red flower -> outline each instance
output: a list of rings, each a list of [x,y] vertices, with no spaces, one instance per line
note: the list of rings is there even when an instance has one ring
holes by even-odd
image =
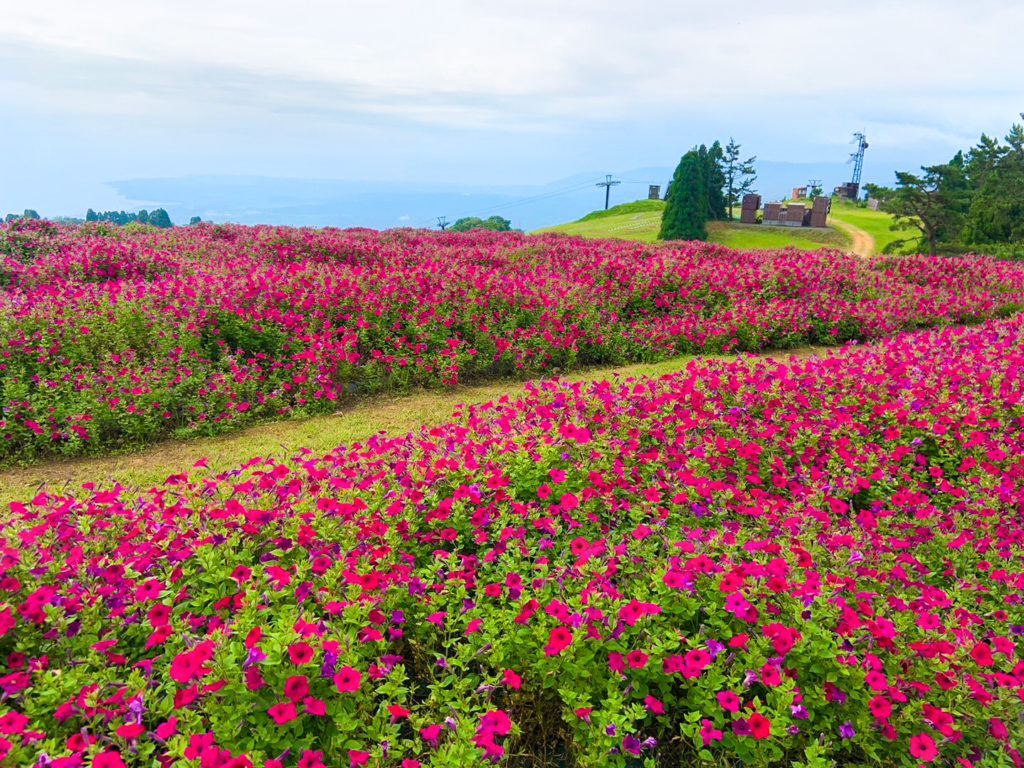
[[[511,688],[516,689],[520,689],[521,685],[521,677],[517,673],[510,669],[505,669],[503,672],[503,682]]]
[[[765,717],[759,713],[754,712],[748,719],[751,732],[755,739],[760,739],[767,738],[770,734],[770,721]]]
[[[497,709],[491,710],[480,716],[480,731],[486,733],[496,733],[499,735],[504,735],[508,733],[511,726],[511,722],[508,716],[503,710]]]
[[[685,655],[685,665],[696,671],[702,670],[707,667],[711,660],[710,655],[703,649],[698,648],[689,650]]]
[[[550,656],[557,655],[572,642],[572,632],[567,628],[562,626],[558,626],[550,629],[549,640],[545,648],[545,655]]]
[[[291,701],[274,704],[268,710],[268,715],[279,725],[295,719],[296,715],[296,710],[294,705]]]
[[[159,627],[167,624],[171,613],[171,607],[161,603],[156,603],[147,611],[147,619],[152,627]]]
[[[115,731],[116,735],[122,738],[130,739],[135,738],[145,731],[145,727],[141,724],[137,723],[127,723],[118,727]]]
[[[926,733],[922,732],[910,737],[909,750],[911,755],[925,762],[930,762],[938,755],[938,751],[932,738]]]
[[[626,656],[626,660],[629,667],[634,668],[643,668],[649,658],[647,654],[637,648],[628,652]]]
[[[287,649],[289,657],[292,664],[301,665],[308,663],[312,660],[314,653],[310,645],[304,642],[300,642],[289,645]]]
[[[357,670],[349,666],[345,666],[338,670],[338,672],[334,675],[333,680],[339,692],[351,692],[357,690],[360,684],[361,678],[361,673]]]
[[[888,718],[891,712],[891,703],[883,695],[877,695],[868,700],[868,707],[874,717],[880,719]]]
[[[759,669],[759,673],[761,681],[764,685],[772,687],[779,685],[781,682],[781,676],[778,670],[774,665],[766,664]]]
[[[91,768],[127,768],[118,751],[105,751],[97,754],[92,758]]]
[[[309,685],[306,677],[301,675],[289,676],[285,683],[283,692],[285,697],[295,703],[309,694]]]
[[[350,749],[347,751],[350,761],[350,768],[353,766],[362,766],[368,761],[369,753],[358,750]]]
[[[718,702],[723,709],[730,712],[738,712],[740,704],[740,700],[737,694],[730,690],[717,693],[716,696]]]
[[[410,714],[410,710],[396,704],[387,705],[387,709],[390,715],[395,718],[402,717],[406,717]]]
[[[175,692],[173,703],[174,709],[183,708],[200,696],[197,683],[188,687],[180,689]]]
[[[160,738],[166,740],[176,732],[177,728],[177,718],[172,716],[166,721],[157,726],[154,732]]]
[[[990,646],[984,642],[980,642],[974,646],[970,653],[971,656],[979,666],[991,666],[994,662]]]

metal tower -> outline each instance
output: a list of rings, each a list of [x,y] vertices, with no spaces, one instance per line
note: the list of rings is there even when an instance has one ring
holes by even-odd
[[[605,209],[606,211],[609,207],[610,195],[610,186],[621,184],[621,181],[613,181],[611,174],[606,174],[606,178],[605,181],[597,183],[596,186],[604,186],[606,190]]]
[[[854,141],[857,145],[857,151],[851,154],[851,159],[854,163],[853,176],[850,185],[859,188],[863,165],[864,153],[868,146],[864,132],[856,132],[854,135]]]

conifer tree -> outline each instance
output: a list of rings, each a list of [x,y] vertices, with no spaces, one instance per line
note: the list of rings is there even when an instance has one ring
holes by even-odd
[[[663,240],[673,239],[704,240],[708,237],[705,224],[708,217],[709,205],[701,158],[697,150],[691,150],[682,157],[675,171],[668,193],[659,236]]]

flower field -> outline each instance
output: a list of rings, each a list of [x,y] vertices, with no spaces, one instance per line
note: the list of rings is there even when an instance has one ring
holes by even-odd
[[[172,437],[215,434],[260,420],[334,411],[340,399],[364,393],[498,377],[527,377],[580,366],[656,360],[683,353],[756,351],[881,338],[899,330],[979,321],[1009,315],[1024,303],[1024,268],[981,258],[885,257],[868,262],[835,251],[742,253],[698,242],[656,246],[508,233],[429,233],[421,231],[318,230],[210,225],[160,230],[18,221],[0,226],[0,465],[52,455],[98,454]]]
[[[424,317],[422,327],[472,341],[489,364],[536,366],[562,350],[652,355],[670,347],[756,346],[819,333],[871,337],[912,325],[944,325],[839,350],[822,359],[693,361],[672,377],[527,385],[519,398],[465,407],[444,426],[339,447],[327,455],[263,460],[211,477],[178,474],[146,493],[87,487],[74,496],[43,495],[11,505],[4,518],[0,567],[0,750],[6,765],[93,766],[461,766],[478,764],[608,766],[1020,766],[1024,737],[1024,314],[961,328],[944,324],[993,314],[1019,295],[1019,274],[987,261],[910,259],[862,266],[833,254],[797,266],[792,254],[748,256],[710,249],[650,250],[605,243],[573,256],[577,241],[480,236],[471,248],[441,236],[340,234],[351,241],[348,290],[361,297],[366,273],[392,270],[394,305],[376,293],[364,305],[400,307],[369,329],[382,355],[398,355],[391,318]],[[158,243],[116,245],[140,256],[139,277],[62,284],[43,259],[19,275],[22,295],[54,296],[19,316],[65,352],[86,342],[58,312],[109,312],[120,329],[122,300],[151,319],[137,337],[197,345],[184,329],[204,312],[179,292],[208,290],[181,270],[218,270],[224,282],[210,293],[265,328],[291,329],[264,367],[223,350],[257,391],[292,354],[334,342],[336,306],[315,304],[324,284],[343,285],[314,249],[241,256],[271,234],[229,228],[239,239],[223,245],[207,230],[208,259],[178,260],[157,278]],[[548,253],[560,268],[515,284],[511,264],[538,264],[526,246]],[[524,305],[533,311],[521,337],[471,326],[516,317]],[[423,261],[426,249],[448,248],[461,282]],[[663,287],[687,265],[704,283]],[[459,340],[440,371],[472,359]],[[97,313],[86,338],[103,336]],[[425,376],[430,354],[409,366]]]

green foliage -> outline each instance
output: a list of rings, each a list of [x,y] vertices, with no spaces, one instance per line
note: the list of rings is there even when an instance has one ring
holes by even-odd
[[[883,210],[892,214],[895,219],[893,230],[917,229],[920,233],[922,246],[932,255],[938,252],[940,244],[955,239],[962,225],[969,198],[968,184],[964,169],[964,159],[962,153],[958,153],[949,163],[931,166],[922,166],[923,174],[919,176],[908,172],[896,171],[897,183],[895,190],[866,184],[866,189],[870,195],[878,199]]]
[[[698,150],[692,150],[683,155],[676,169],[669,189],[659,237],[662,240],[705,240],[707,236],[706,224],[709,207],[703,162]]]
[[[707,219],[712,220],[721,220],[726,218],[726,195],[724,191],[727,179],[722,166],[724,154],[719,141],[715,141],[709,149],[702,144],[698,151],[701,159],[702,175],[705,184],[708,207]]]
[[[25,209],[23,213],[20,215],[12,213],[7,214],[4,220],[7,222],[11,222],[19,220],[40,220],[41,218],[37,211],[33,209]]]
[[[893,229],[917,229],[920,235],[920,245],[931,253],[972,251],[994,253],[1007,250],[1012,254],[1020,250],[1010,244],[1024,242],[1024,126],[1014,123],[1005,138],[1005,145],[983,133],[979,143],[965,154],[960,152],[947,164],[925,167],[921,176],[905,172],[896,172],[897,183],[894,189],[865,184],[868,194],[879,199],[884,209],[898,218]]]
[[[165,210],[159,207],[149,214],[149,218],[148,223],[153,226],[160,228],[170,228],[173,224]]]
[[[482,229],[496,231],[511,231],[511,221],[495,215],[485,219],[481,219],[478,217],[467,217],[461,218],[447,228],[449,231],[460,232],[466,232],[475,229]]]
[[[723,188],[729,219],[733,219],[733,206],[740,203],[744,195],[753,192],[756,179],[756,172],[753,165],[756,160],[756,155],[742,160],[740,154],[741,146],[731,137],[725,149],[722,161],[722,170],[725,180]],[[821,188],[816,188],[819,195]]]
[[[90,208],[86,213],[86,222],[107,222],[121,226],[133,223],[147,224],[159,228],[171,228],[173,224],[165,209],[159,208],[149,212],[144,209],[136,213],[121,211],[106,211],[99,213]]]

